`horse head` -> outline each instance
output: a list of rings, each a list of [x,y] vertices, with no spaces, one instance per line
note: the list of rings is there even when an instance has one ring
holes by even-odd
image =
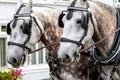
[[[8,42],[7,57],[7,61],[11,64],[12,64],[13,67],[19,67],[19,66],[24,64],[25,60],[26,54],[27,53],[32,49],[29,48],[33,48],[32,47],[40,38],[43,32],[43,26],[34,15],[32,12],[32,1],[30,0],[28,4],[27,5],[21,4],[18,9],[15,15],[14,14],[14,19],[9,22],[11,23],[8,23],[7,28],[7,34],[11,35],[10,36],[10,38]]]
[[[76,54],[78,49],[83,49],[85,44],[87,44],[88,41],[91,40],[94,32],[94,27],[92,27],[96,25],[92,23],[95,22],[96,22],[90,10],[89,5],[89,1],[85,0],[74,0],[65,12],[64,10],[59,17],[58,24],[63,28],[63,32],[60,44],[60,47],[58,51],[58,58],[62,59],[61,60],[70,63],[68,62],[74,61],[72,60],[76,58],[74,58]]]

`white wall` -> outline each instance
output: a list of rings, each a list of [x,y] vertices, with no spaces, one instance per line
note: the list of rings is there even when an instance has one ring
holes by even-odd
[[[0,15],[0,24],[8,23],[9,21],[9,20],[13,19],[13,15],[15,12],[16,4],[12,3],[11,4],[5,3],[0,3],[0,12],[1,10]]]

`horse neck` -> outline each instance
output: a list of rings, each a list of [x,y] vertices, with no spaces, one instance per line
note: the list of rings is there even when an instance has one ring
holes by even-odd
[[[57,23],[58,17],[57,18],[54,14],[56,13],[52,14],[48,16],[42,16],[44,17],[43,24],[44,29],[44,33],[41,38],[41,41],[45,46],[50,44],[60,39],[62,31],[61,27],[60,29]],[[48,50],[50,54],[52,54],[56,53],[58,49],[60,44],[59,43],[58,41],[57,43],[49,47],[47,47],[47,51]],[[57,14],[58,16],[58,13]]]
[[[47,7],[33,7],[33,11],[34,13],[38,18],[41,22],[41,24],[42,24],[44,29],[44,33],[42,35],[40,40],[45,46],[48,45],[53,42],[58,41],[56,40],[60,39],[61,33],[62,33],[62,29],[60,28],[59,27],[57,21],[58,21],[58,17],[61,11],[59,10]],[[48,50],[50,54],[53,54],[57,52],[59,46],[59,42],[53,45],[54,46],[47,47],[47,51]]]
[[[97,24],[97,26],[95,28],[95,32],[93,36],[94,43],[95,42],[96,42],[107,36],[112,33],[114,34],[109,36],[111,37],[109,37],[103,41],[101,42],[97,45],[96,46],[102,55],[107,56],[106,54],[111,47],[114,40],[115,35],[116,34],[112,32],[115,31],[116,27],[116,15],[115,10],[111,10],[111,13],[110,11],[106,9],[100,8],[100,6],[95,5],[91,4],[95,7],[91,7],[93,8],[93,12],[95,15],[96,20]],[[113,11],[115,12],[112,12]]]
[[[45,32],[44,34],[41,38],[42,43],[46,46],[47,45],[51,44],[51,43],[59,40],[61,35],[61,28],[60,30],[58,26],[57,28],[54,24],[55,23],[48,23],[50,22],[46,23],[44,28]],[[59,42],[57,42],[57,43],[49,47],[47,47],[48,50],[50,54],[52,54],[56,53],[59,47]],[[54,22],[54,21],[53,20],[53,22]]]

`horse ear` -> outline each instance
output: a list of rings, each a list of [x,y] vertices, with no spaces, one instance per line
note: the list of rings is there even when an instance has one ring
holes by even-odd
[[[16,11],[17,13],[17,11],[22,3],[23,3],[22,0],[16,0],[18,1]]]
[[[65,14],[61,13],[58,18],[58,25],[62,28],[64,28],[64,25],[62,19],[63,18]]]
[[[11,35],[11,31],[10,24],[11,23],[10,21],[7,25],[7,34],[10,35]]]
[[[29,1],[26,5],[21,11],[21,13],[30,13],[32,10],[32,6],[33,2],[34,1],[30,0]]]

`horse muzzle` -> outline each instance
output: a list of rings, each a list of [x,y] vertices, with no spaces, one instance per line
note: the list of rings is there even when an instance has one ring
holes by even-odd
[[[7,59],[8,63],[10,64],[15,68],[17,68],[23,65],[26,59],[26,56],[24,54],[19,61],[16,57],[11,57]]]
[[[72,57],[69,57],[66,53],[63,59],[60,59],[62,65],[66,65],[67,66],[73,64],[76,60],[77,62],[77,60],[79,56],[80,55],[76,54],[76,52],[75,52]]]

